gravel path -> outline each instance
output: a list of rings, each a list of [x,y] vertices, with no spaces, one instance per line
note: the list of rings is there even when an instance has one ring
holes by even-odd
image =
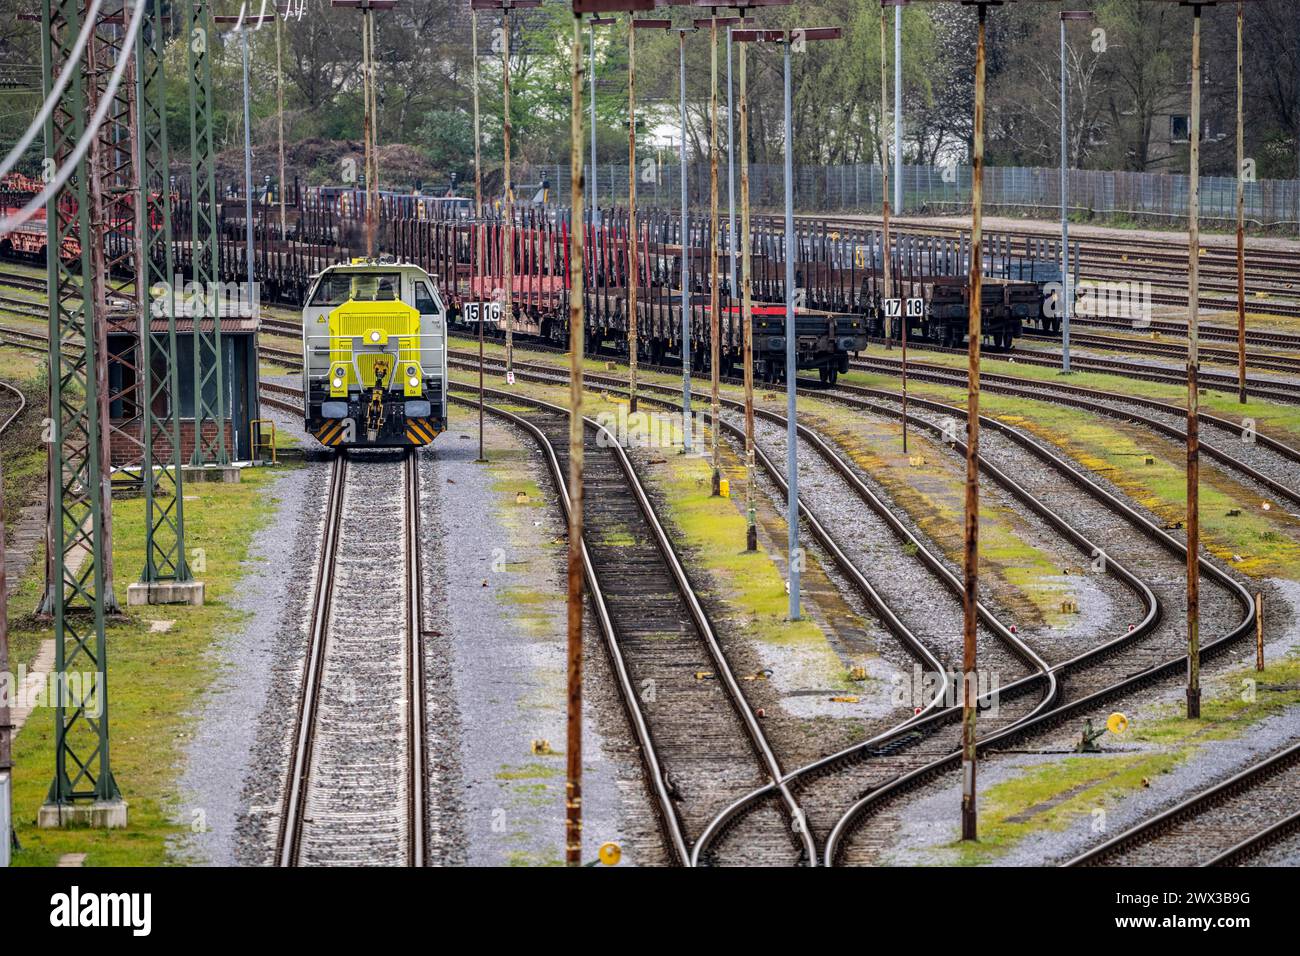
[[[444,582],[430,598],[431,625],[445,634],[430,646],[430,723],[447,722],[449,731],[430,759],[459,777],[455,814],[461,833],[463,862],[478,865],[557,863],[563,860],[566,647],[565,626],[565,528],[546,469],[531,437],[487,417],[485,435],[491,466],[477,465],[477,412],[452,406],[452,428],[437,440],[438,455],[426,463],[427,533],[437,539],[437,563]],[[585,624],[583,833],[585,858],[592,859],[601,842],[619,842],[627,864],[664,864],[660,827],[647,805],[638,752],[630,736],[597,627],[588,614]],[[527,493],[528,503],[515,504],[516,490]]]

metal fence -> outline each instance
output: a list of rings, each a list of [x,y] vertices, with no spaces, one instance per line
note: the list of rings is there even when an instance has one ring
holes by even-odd
[[[1074,216],[1160,221],[1173,225],[1184,224],[1187,219],[1189,176],[1177,174],[1071,170],[1067,202]],[[797,167],[793,201],[799,212],[880,212],[882,180],[879,164]],[[1057,167],[988,167],[984,174],[984,207],[1046,218],[1057,218],[1060,208],[1060,179]],[[970,209],[971,166],[904,165],[902,213],[942,212],[959,214]],[[1245,185],[1245,217],[1255,226],[1285,230],[1300,227],[1300,180],[1259,180]],[[680,198],[680,166],[668,158],[638,170],[638,202],[674,206]],[[1233,177],[1200,177],[1200,215],[1205,220],[1236,221],[1236,181]],[[588,202],[593,184],[599,206],[624,205],[628,190],[628,166],[601,163],[594,178],[587,166]],[[751,202],[755,208],[779,208],[784,202],[784,176],[780,165],[750,164]],[[519,166],[513,177],[518,184],[550,182],[552,201],[568,202],[570,177],[568,163]],[[704,161],[688,164],[687,185],[692,207],[708,203],[709,165]],[[722,202],[726,206],[726,156],[720,165]]]

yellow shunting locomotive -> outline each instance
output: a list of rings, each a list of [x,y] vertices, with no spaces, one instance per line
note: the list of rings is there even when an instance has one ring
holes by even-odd
[[[431,276],[416,265],[383,260],[355,259],[349,264],[326,267],[313,281],[303,313],[305,428],[323,444],[334,447],[407,447],[428,445],[446,426],[447,398],[446,310]]]

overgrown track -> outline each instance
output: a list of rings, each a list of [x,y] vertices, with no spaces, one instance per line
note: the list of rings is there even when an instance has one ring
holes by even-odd
[[[0,389],[6,396],[10,396],[12,400],[6,399],[0,407],[0,415],[5,413],[4,405],[14,404],[14,406],[0,422],[0,436],[4,433],[24,411],[27,405],[27,399],[24,393],[17,387],[7,382],[0,381]]]
[[[1152,293],[1153,304],[1187,308],[1186,282],[1188,255],[1186,239],[1152,240],[1149,236],[1076,236],[1079,249],[1078,267],[1082,278],[1102,281],[1146,279],[1159,290]],[[1252,313],[1300,317],[1300,304],[1296,303],[1294,252],[1279,249],[1246,248],[1248,308]],[[1233,311],[1236,307],[1236,278],[1235,246],[1201,237],[1201,311]],[[895,220],[897,228],[910,234],[946,237],[969,236],[969,226],[906,219]],[[796,216],[801,221],[811,220],[823,228],[857,229],[880,226],[877,216],[821,216]],[[1022,228],[998,229],[995,234],[1015,240],[1056,240],[1060,232]],[[775,223],[779,230],[781,220],[756,215],[754,223]],[[1228,298],[1207,297],[1206,292],[1227,294]],[[1254,293],[1267,292],[1272,298],[1259,300]]]
[[[1274,331],[1248,327],[1246,331],[1246,344],[1263,347],[1300,350],[1300,336],[1294,333]],[[1109,318],[1097,316],[1076,316],[1071,316],[1071,325],[1108,329],[1127,332],[1136,331],[1133,319]],[[1198,326],[1198,336],[1203,341],[1230,342],[1235,344],[1238,340],[1238,330],[1234,327],[1201,322]],[[1153,319],[1144,322],[1140,331],[1183,338],[1187,337],[1187,323]],[[1059,339],[1060,333],[1052,333],[1052,338]]]
[[[647,779],[673,858],[680,864],[693,863],[692,846],[716,811],[738,794],[784,775],[776,756],[744,696],[701,603],[625,451],[596,422],[586,420],[583,559],[588,592],[645,765]],[[817,852],[802,822],[804,813],[786,787],[777,785],[766,811],[769,817],[735,848],[739,863],[816,864]],[[567,488],[569,410],[511,393],[489,390],[492,399],[537,409],[523,415],[486,403],[486,410],[526,430],[541,447],[567,519],[570,504]],[[452,400],[477,406],[461,386]]]
[[[1121,567],[1130,587],[1145,594],[1146,616],[1133,630],[1054,666],[1053,675],[1069,679],[1071,689],[1065,703],[984,735],[982,749],[994,743],[1013,744],[1053,729],[1066,721],[1096,715],[1099,708],[1178,673],[1185,667],[1186,657],[1162,657],[1170,652],[1170,634],[1177,630],[1173,621],[1160,632],[1164,637],[1153,644],[1147,637],[1160,623],[1160,609],[1146,584]],[[1164,560],[1177,572],[1186,560],[1182,544],[1044,447],[999,422],[984,420],[986,430],[1008,437],[1109,510],[1141,536],[1151,539],[1170,556]],[[836,822],[827,845],[825,862],[834,863],[846,831],[854,831],[874,799],[907,793],[951,768],[960,755],[952,751],[935,759],[927,753],[869,789],[869,793]],[[1254,627],[1254,606],[1248,591],[1221,570],[1202,558],[1207,607],[1213,605],[1212,590],[1221,588],[1223,601],[1237,605],[1243,616],[1222,635],[1203,646],[1202,659],[1213,659]],[[893,732],[792,772],[786,781],[797,788],[844,767],[892,753],[901,735]],[[910,730],[932,730],[952,715],[942,711],[917,722]],[[961,415],[961,410],[943,404],[913,399],[913,407]],[[889,408],[849,395],[840,399],[888,415]],[[587,373],[592,385],[622,385],[622,379]],[[641,383],[644,391],[676,392],[675,388]],[[527,363],[515,363],[517,377],[531,375]],[[934,422],[912,416],[916,424],[939,432]],[[534,366],[546,374],[554,384],[556,369]],[[884,391],[861,389],[886,399],[898,397]],[[477,355],[455,360],[477,367]],[[1080,544],[1087,554],[1092,542],[1080,535]],[[726,812],[733,815],[743,812],[744,801]],[[824,390],[808,389],[809,393],[831,398]],[[1105,562],[1108,568],[1119,563],[1112,557]],[[981,464],[987,472],[991,469],[986,457]],[[1015,688],[1003,688],[1004,695]]]
[[[1077,370],[1121,375],[1137,380],[1182,385],[1186,384],[1185,372],[1144,363],[1092,357],[1071,356],[1071,367]],[[1263,379],[1247,376],[1247,395],[1287,404],[1300,404],[1300,382],[1278,379]],[[1063,364],[1060,356],[1045,355],[1039,352],[1014,349],[1010,352],[995,353],[996,358],[1009,360],[1020,364],[1059,369]],[[1201,370],[1198,380],[1201,388],[1238,394],[1238,382],[1235,375]],[[923,351],[967,355],[967,348],[947,348],[924,343]],[[863,358],[850,361],[850,368],[869,371]],[[883,343],[883,340],[872,338],[872,342]],[[987,373],[981,372],[981,381]]]
[[[1071,345],[1084,349],[1098,349],[1140,355],[1148,355],[1186,361],[1187,345],[1183,344],[1102,335],[1071,334]],[[1248,368],[1285,373],[1293,375],[1300,374],[1300,357],[1274,353],[1262,353],[1248,350],[1246,356]],[[1239,354],[1234,350],[1200,346],[1199,351],[1200,361],[1237,365]],[[1057,334],[1045,334],[1030,330],[1023,333],[1022,338],[1031,342],[1053,343],[1061,340]],[[1024,349],[1025,354],[1033,354],[1032,350]]]
[[[377,864],[421,866],[426,864],[427,792],[418,455],[410,453],[353,456],[345,451],[334,458],[328,491],[290,769],[276,848],[276,863],[281,866]]]
[[[1068,866],[1123,865],[1239,865],[1262,853],[1300,828],[1300,747],[1299,743],[1267,757],[1228,779],[1206,789],[1069,861]]]
[[[804,795],[814,833],[827,833],[856,793],[875,788],[931,763],[936,758],[957,749],[954,724],[961,711],[957,706],[942,709],[928,708],[928,713],[788,774],[786,781]],[[1011,727],[1031,717],[1045,715],[1058,700],[1056,677],[1072,679],[1071,698],[1083,696],[1141,667],[1133,662],[1134,653],[1150,655],[1149,636],[1160,620],[1159,608],[1150,588],[1117,560],[1109,560],[1105,569],[1138,596],[1144,614],[1136,626],[1050,669],[1001,688],[997,718],[984,717],[985,728]],[[1086,555],[1096,554],[1096,545],[985,460],[983,469],[1059,531]],[[731,806],[712,823],[706,838],[697,847],[697,854],[706,859],[714,843],[724,840],[733,821],[744,818],[764,793],[759,789]],[[851,580],[861,575],[803,501],[800,512]],[[556,369],[516,362],[516,377],[557,384],[563,379]],[[1028,712],[1015,701],[1041,686],[1045,678],[1047,684],[1040,703]],[[647,398],[646,391],[676,395],[675,388],[642,383],[642,401],[675,406],[675,402]],[[784,491],[780,472],[767,459],[760,444],[756,456]],[[622,385],[621,378],[588,374],[593,386]],[[723,428],[738,439],[743,437],[740,430],[723,419]],[[807,439],[828,448],[816,434],[803,430]],[[824,814],[838,805],[840,809],[827,820]],[[476,365],[476,357],[469,363],[458,357],[453,363]],[[918,419],[922,427],[934,427]]]
[[[1300,451],[1259,431],[1246,422],[1233,422],[1203,411],[1197,415],[1201,428],[1201,448],[1205,455],[1283,499],[1300,504]],[[1055,382],[1036,381],[981,371],[982,391],[1078,408],[1142,426],[1168,438],[1184,443],[1187,432],[1171,422],[1186,420],[1186,409],[1160,401]],[[967,385],[965,371],[908,360],[908,379],[964,389]],[[897,374],[902,367],[899,359],[872,355],[857,362],[864,371],[881,371]]]

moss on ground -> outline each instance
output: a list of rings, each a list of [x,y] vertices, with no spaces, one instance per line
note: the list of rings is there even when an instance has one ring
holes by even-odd
[[[721,598],[742,634],[772,644],[798,647],[805,655],[804,666],[813,668],[818,687],[862,691],[862,685],[847,680],[847,669],[819,624],[807,617],[797,622],[788,621],[788,600],[783,569],[763,547],[752,553],[736,546],[745,540],[746,521],[741,500],[711,496],[711,463],[701,456],[680,454],[680,421],[647,407],[643,409],[653,421],[646,426],[669,437],[675,446],[650,459],[643,474],[662,494],[664,509],[661,514],[683,551],[689,552],[710,581],[707,589]],[[567,404],[567,386],[519,382],[513,391],[559,404]],[[624,396],[598,391],[587,395],[585,413],[592,417],[627,406]],[[470,385],[469,372],[452,378]],[[496,382],[501,376],[489,375]]]
[[[993,863],[1020,840],[1040,830],[1060,831],[1081,825],[1080,820],[1113,807],[1123,798],[1193,758],[1209,743],[1240,738],[1257,722],[1300,703],[1300,654],[1294,651],[1257,673],[1252,667],[1235,671],[1225,677],[1224,692],[1204,696],[1201,720],[1187,720],[1180,704],[1172,703],[1156,708],[1150,717],[1130,724],[1123,738],[1130,743],[1143,745],[1143,749],[1067,757],[1028,767],[983,790],[980,796],[980,837],[978,843],[952,843],[945,848],[955,854],[955,862],[968,865]]]
[[[836,403],[804,399],[801,418],[827,436],[856,463],[880,483],[890,497],[951,560],[959,563],[963,552],[965,467],[923,429],[909,429],[909,454],[901,451],[901,424],[858,414]],[[1070,616],[1061,611],[1063,600],[1076,600],[1070,580],[1061,574],[1063,560],[1074,566],[1077,554],[1061,555],[1046,551],[1032,543],[1034,537],[1026,521],[1013,511],[994,505],[986,495],[980,503],[981,573],[988,576],[1000,601],[1026,624],[1040,624],[1060,628],[1068,627]]]
[[[1066,406],[985,392],[981,397],[981,412],[1040,437],[1069,457],[1102,475],[1170,526],[1181,525],[1186,513],[1185,451],[1184,444],[1152,434],[1141,426]],[[1200,487],[1202,542],[1214,555],[1245,574],[1300,579],[1300,523],[1282,503],[1262,498],[1212,462],[1204,461]],[[965,390],[913,381],[908,388],[911,394],[964,407]],[[863,384],[886,389],[897,388],[896,378],[863,375]]]
[[[1074,371],[1067,377],[1054,368],[999,359],[995,354],[984,353],[981,362],[982,372],[1015,377],[1030,381],[1072,385],[1108,391],[1118,398],[1135,396],[1152,399],[1185,408],[1187,388],[1180,384],[1144,381],[1128,375],[1097,372]],[[1300,405],[1280,405],[1252,397],[1244,406],[1231,393],[1209,390],[1199,397],[1202,410],[1231,421],[1253,418],[1260,431],[1294,445],[1300,444]],[[909,360],[963,370],[968,366],[965,354],[938,352],[909,347]],[[897,375],[865,372],[854,370],[843,376],[845,382],[887,388],[897,388]],[[919,393],[935,386],[912,380],[908,389]],[[949,392],[964,396],[964,390],[948,388]],[[984,392],[981,401],[994,398],[993,393]]]
[[[184,748],[217,665],[208,653],[227,633],[241,626],[244,616],[228,604],[244,577],[257,571],[246,563],[254,533],[265,524],[278,502],[267,491],[276,474],[269,469],[245,469],[238,484],[196,483],[187,486],[185,516],[188,549],[202,549],[205,566],[194,575],[205,583],[206,606],[158,606],[134,608],[107,626],[113,771],[129,807],[129,827],[123,830],[39,830],[34,823],[53,775],[54,725],[52,710],[37,707],[14,742],[14,823],[23,848],[14,857],[17,865],[54,865],[64,853],[87,853],[86,866],[159,865],[174,862],[168,847],[191,821],[179,818],[182,809],[177,788]],[[125,586],[136,578],[144,560],[144,501],[140,497],[113,501],[114,555],[119,597],[125,599]],[[39,559],[28,572],[11,604],[11,667],[31,664],[42,641],[53,637],[49,628],[22,610],[35,607],[44,576]]]

